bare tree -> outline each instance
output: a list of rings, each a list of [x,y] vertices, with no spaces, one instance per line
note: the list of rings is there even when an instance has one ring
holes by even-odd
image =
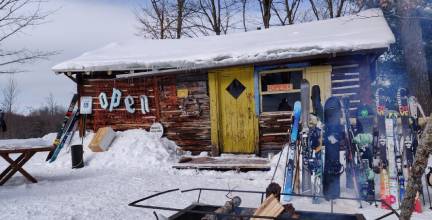
[[[145,37],[149,38],[158,39],[175,38],[175,33],[172,32],[173,26],[176,21],[170,13],[169,6],[170,0],[150,0],[150,5],[142,6],[139,11],[135,13],[137,19],[140,24],[140,33]]]
[[[191,21],[194,29],[198,31],[204,35],[209,35],[213,33],[217,35],[223,34],[227,33],[229,29],[233,28],[233,24],[232,19],[237,9],[237,5],[238,1],[234,0],[197,0],[194,6],[196,13],[194,17]]]
[[[310,6],[314,15],[317,20],[319,20],[338,17],[344,16],[345,14],[349,14],[353,12],[358,11],[358,5],[355,1],[343,0],[309,0]]]
[[[300,0],[274,0],[271,7],[274,13],[279,21],[281,25],[294,24],[299,7],[302,1]]]
[[[11,76],[8,81],[7,85],[2,89],[3,100],[2,101],[2,107],[6,113],[11,113],[15,110],[17,102],[17,98],[19,93],[18,84],[13,76]]]
[[[57,113],[58,109],[57,103],[53,94],[53,93],[50,92],[48,96],[46,98],[46,105],[49,112],[51,116],[53,116]]]
[[[54,53],[53,52],[33,51],[26,49],[19,49],[7,50],[2,48],[2,45],[9,39],[23,31],[31,27],[42,24],[44,20],[50,13],[41,10],[41,4],[46,0],[1,0],[0,5],[0,73],[13,73],[18,71],[8,67],[12,64],[20,64],[46,58]]]

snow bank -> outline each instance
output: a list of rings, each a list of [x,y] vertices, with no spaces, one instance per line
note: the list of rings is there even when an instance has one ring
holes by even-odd
[[[0,147],[3,146],[18,146],[23,147],[42,146],[49,146],[52,144],[52,140],[54,140],[56,136],[56,134],[54,133],[50,133],[41,138],[20,139],[10,139],[0,140]]]
[[[355,51],[382,48],[387,48],[390,44],[395,42],[394,36],[389,27],[380,9],[369,9],[354,15],[338,18],[280,27],[274,27],[264,30],[244,32],[220,36],[210,36],[198,38],[168,39],[161,40],[135,39],[122,43],[112,43],[100,49],[88,52],[74,59],[59,64],[53,67],[53,71],[57,72],[80,71],[97,71],[135,69],[192,69],[244,64],[249,63],[283,59],[313,55]]]
[[[87,147],[94,135],[94,133],[89,133],[84,140],[84,162],[86,167],[106,169],[107,168],[121,168],[125,169],[134,168],[156,168],[165,169],[170,167],[172,163],[176,162],[176,151],[177,147],[175,143],[165,138],[157,138],[150,133],[142,129],[135,129],[115,133],[116,137],[107,152],[93,152]],[[71,167],[71,158],[69,149],[63,149],[59,157],[52,165],[54,166]],[[75,134],[71,144],[81,144],[81,139]]]

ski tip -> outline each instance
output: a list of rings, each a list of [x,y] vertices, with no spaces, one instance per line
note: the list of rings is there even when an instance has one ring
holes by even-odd
[[[301,102],[300,101],[296,101],[294,104],[294,112],[300,112],[301,110]]]

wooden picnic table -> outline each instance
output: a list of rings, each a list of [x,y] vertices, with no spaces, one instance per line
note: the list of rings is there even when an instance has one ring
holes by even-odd
[[[38,152],[45,152],[50,151],[54,148],[51,146],[0,146],[0,156],[6,161],[10,164],[0,175],[0,186],[7,182],[15,173],[19,172],[31,182],[35,183],[38,181],[26,171],[24,170],[23,166]],[[10,156],[11,154],[20,154],[14,161]]]

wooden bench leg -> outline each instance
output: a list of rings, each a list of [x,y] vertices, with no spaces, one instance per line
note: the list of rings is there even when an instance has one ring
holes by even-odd
[[[10,158],[9,155],[5,154],[0,155],[11,164],[10,165],[5,171],[4,170],[0,176],[0,185],[2,185],[8,181],[15,173],[19,171],[22,175],[32,182],[35,183],[38,181],[22,168],[25,163],[28,162],[35,153],[36,152],[26,152],[19,156],[15,161]]]

